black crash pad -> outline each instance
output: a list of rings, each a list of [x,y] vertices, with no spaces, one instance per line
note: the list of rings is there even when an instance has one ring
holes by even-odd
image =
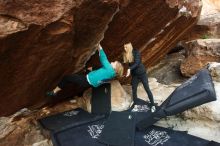
[[[197,74],[193,76],[188,80],[180,86],[174,90],[174,91],[162,104],[156,111],[155,113],[149,113],[144,120],[141,121],[136,125],[139,130],[143,130],[152,125],[159,120],[164,117],[174,115],[178,113],[182,112],[186,110],[203,104],[209,102],[216,100],[216,96],[214,87],[211,76],[210,75],[208,70],[206,69],[202,69],[202,70],[197,73]]]
[[[99,141],[107,145],[120,146],[134,146],[135,127],[135,114],[131,112],[127,111],[123,111],[125,112],[112,112],[106,122],[100,137],[99,136]]]
[[[185,132],[177,131],[166,128],[155,126],[150,126],[144,131],[140,131],[136,132],[135,141],[135,146],[208,146],[206,145],[210,142],[208,140],[202,139],[198,137],[190,135]]]
[[[132,109],[127,110],[129,111],[119,112],[113,113],[112,119],[116,119],[122,123],[117,124],[114,120],[109,122],[110,127],[113,126],[113,130],[116,129],[115,131],[106,133],[111,135],[107,137],[107,141],[108,139],[113,137],[111,144],[117,145],[118,143],[123,144],[119,146],[127,146],[131,145],[140,146],[183,146],[187,145],[200,146],[219,146],[219,143],[211,141],[211,142],[188,134],[185,132],[176,131],[169,129],[156,126],[152,126],[148,127],[145,131],[133,131],[132,128],[125,128],[128,127],[134,127],[133,121],[132,119],[130,123],[129,120],[123,120],[127,118],[130,114],[134,116],[133,119],[143,118],[145,112],[145,114],[149,112],[149,110],[144,110],[132,111]],[[100,139],[105,126],[109,129],[108,123],[106,122],[107,120],[105,116],[98,116],[90,114],[86,112],[81,109],[76,109],[48,117],[50,120],[45,123],[44,119],[44,125],[47,129],[51,129],[51,138],[54,146],[111,146],[113,145],[102,143]],[[61,122],[57,123],[56,120],[60,121],[65,113],[65,116],[74,116],[75,122],[70,122],[71,124],[67,122]],[[133,141],[129,144],[125,143],[121,143],[120,139],[126,139],[126,135],[130,137],[134,137]],[[122,134],[115,138],[114,134],[118,135],[117,131]],[[121,125],[119,130],[118,128],[117,130],[117,125]],[[141,101],[140,105],[147,102]],[[50,124],[54,125],[50,127],[47,126]],[[63,126],[64,123],[69,126]],[[58,116],[58,118],[54,118],[54,116]],[[121,133],[120,130],[125,131]],[[63,123],[61,125],[58,123]],[[124,121],[129,121],[125,122]]]
[[[73,110],[72,110],[61,113],[54,115],[49,116],[38,120],[38,121],[42,127],[43,128],[54,132],[55,131],[59,131],[63,129],[65,129],[71,127],[77,126],[88,122],[88,120],[95,121],[101,119],[105,117],[104,115],[97,115],[91,114],[83,110],[83,109],[78,108]]]
[[[90,122],[80,125],[76,127],[68,128],[64,130],[59,131],[52,134],[52,141],[54,146],[105,146],[107,145],[98,142],[97,140],[104,126],[104,124],[105,120],[104,119],[94,122]]]
[[[92,110],[91,108],[92,113],[97,114],[109,114],[111,111],[111,84],[109,83],[105,83],[100,86],[95,88],[92,88],[92,95],[91,104]]]
[[[210,141],[206,146],[220,146],[220,143],[214,141]]]
[[[150,108],[150,103],[138,98],[136,100],[136,104],[132,106],[133,107],[128,110],[129,111],[135,113],[135,122],[136,124],[141,121],[147,117],[147,115],[152,114]],[[156,106],[156,109],[158,109],[158,106]]]
[[[183,146],[187,145],[200,146],[219,146],[217,142],[205,140],[195,136],[190,135],[185,132],[181,131],[177,131],[170,129],[157,126],[150,126],[144,131],[136,131],[135,138],[135,146],[152,146],[156,145],[161,146]],[[144,119],[149,115],[153,114],[150,110],[150,103],[149,103],[138,98],[137,101],[136,105],[132,106],[134,107],[128,110],[134,112],[136,117],[135,118],[137,123],[143,119]],[[158,107],[155,108],[158,109]]]
[[[97,121],[89,120],[85,123],[84,124],[69,128],[64,129],[60,131],[54,132],[52,134],[52,141],[55,146],[114,146],[120,144],[118,143],[123,144],[119,146],[127,146],[131,145],[140,146],[186,146],[190,145],[197,146],[218,146],[218,143],[209,141],[190,135],[185,132],[177,131],[170,129],[156,126],[152,126],[148,127],[145,131],[136,131],[135,134],[134,141],[129,144],[125,141],[124,143],[118,142],[118,140],[124,139],[123,135],[131,135],[132,131],[122,130],[130,133],[131,134],[123,133],[122,131],[121,135],[112,139],[111,144],[103,144],[100,136],[103,134],[105,126],[107,126],[106,119],[104,118]],[[117,130],[115,134],[115,131],[112,133],[106,133],[110,136],[106,138],[109,140],[112,136],[112,135],[117,134]],[[120,131],[120,129],[113,128],[114,131],[115,129]],[[121,127],[127,127],[125,126],[127,125],[123,126]],[[123,114],[121,115],[125,115],[127,114]],[[124,118],[119,118],[122,119]]]

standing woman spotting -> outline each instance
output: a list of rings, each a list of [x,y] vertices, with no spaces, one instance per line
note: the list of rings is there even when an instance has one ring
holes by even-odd
[[[126,43],[128,44],[124,44],[124,46],[123,59],[124,63],[128,63],[129,64],[129,68],[127,71],[126,77],[129,77],[131,73],[132,80],[131,78],[132,92],[134,104],[136,103],[137,99],[137,89],[139,82],[142,82],[143,85],[146,92],[147,92],[150,102],[151,112],[155,112],[156,108],[155,107],[153,95],[149,87],[147,74],[146,69],[141,60],[141,56],[138,50],[133,48],[132,44],[130,43]]]

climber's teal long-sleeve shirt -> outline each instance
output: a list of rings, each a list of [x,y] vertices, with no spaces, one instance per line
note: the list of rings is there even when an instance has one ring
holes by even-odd
[[[87,79],[91,86],[92,85],[93,87],[97,87],[103,83],[103,81],[111,79],[115,77],[116,75],[116,73],[112,66],[108,60],[106,55],[103,49],[101,48],[99,52],[99,57],[102,67],[97,70],[91,71],[91,72],[87,74]]]

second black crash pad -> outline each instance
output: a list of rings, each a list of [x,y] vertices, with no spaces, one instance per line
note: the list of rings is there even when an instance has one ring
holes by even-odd
[[[99,141],[107,145],[120,146],[133,146],[135,145],[134,141],[135,137],[135,127],[136,123],[145,118],[146,114],[150,112],[150,104],[147,102],[138,98],[134,105],[129,109],[125,111],[117,112],[111,112],[107,120],[106,121],[105,126],[103,129],[101,136],[99,137]]]
[[[109,83],[105,83],[100,86],[95,88],[92,88],[92,92],[91,105],[91,112],[95,114],[109,114],[111,111],[111,84]]]
[[[107,145],[120,146],[134,146],[135,128],[135,114],[129,111],[124,111],[122,112],[111,112],[111,113],[107,120],[105,124],[102,132],[100,138],[99,136],[99,141]]]
[[[151,114],[149,115],[153,114],[152,113],[150,109],[150,103],[143,100],[139,98],[138,99],[137,97],[136,102],[128,111],[129,111],[133,113],[135,113],[135,121],[136,125],[138,123],[147,117],[147,115]],[[156,106],[156,111],[158,108],[158,106]]]
[[[174,91],[160,106],[156,111],[156,112],[152,114],[148,114],[145,119],[139,122],[136,126],[139,130],[143,130],[152,125],[161,119],[167,116],[175,115],[176,114],[184,111],[191,108],[216,100],[216,95],[212,79],[208,70],[206,69],[202,69],[195,75],[185,82],[180,86],[174,90]]]
[[[54,146],[105,146],[107,145],[98,142],[98,139],[101,133],[104,126],[105,119],[101,119],[101,120],[93,122],[88,121],[88,123],[83,124],[76,127],[68,128],[67,129],[52,133],[52,139],[51,137]]]
[[[145,130],[144,131],[140,131],[136,130],[135,137],[135,146],[184,146],[188,145],[199,146],[217,146],[219,143],[213,141],[209,141],[192,135],[185,133],[187,132],[178,131],[170,129],[152,125]],[[134,113],[135,113],[136,124],[137,123],[150,115],[154,114],[155,113],[151,113],[149,103],[140,99],[138,99],[136,105],[132,106],[134,107],[128,110]],[[158,110],[158,107],[155,108]]]
[[[41,127],[52,132],[59,131],[63,129],[67,129],[67,128],[81,125],[85,123],[88,123],[88,121],[96,121],[105,117],[104,115],[97,115],[91,114],[83,110],[83,109],[78,108],[73,110],[72,110],[61,113],[54,115],[49,116],[38,120],[39,124],[40,122]]]

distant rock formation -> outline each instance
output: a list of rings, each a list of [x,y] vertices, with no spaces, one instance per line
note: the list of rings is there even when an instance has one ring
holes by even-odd
[[[200,39],[196,40],[190,41],[186,43],[186,59],[182,62],[181,67],[181,71],[183,75],[189,77],[193,75],[202,68],[206,66],[209,62],[220,62],[220,39]]]
[[[191,41],[189,40],[200,39],[201,39],[220,38],[220,1],[218,0],[202,0],[203,5],[202,7],[201,14],[199,18],[198,22],[192,29],[185,37],[186,40]]]
[[[214,80],[218,82],[220,82],[220,63],[215,62],[211,62],[208,64],[208,68],[210,72],[213,79]]]

